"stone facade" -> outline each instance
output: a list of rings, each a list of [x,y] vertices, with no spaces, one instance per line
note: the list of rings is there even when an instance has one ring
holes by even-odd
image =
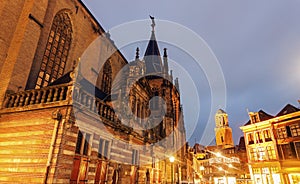
[[[191,177],[189,153],[186,147],[185,132],[178,81],[173,85],[173,76],[169,74],[167,63],[167,52],[161,57],[155,40],[150,40],[146,52],[143,58],[136,57],[135,61],[129,63],[115,46],[112,40],[81,1],[77,0],[45,1],[30,0],[26,1],[19,0],[11,2],[0,3],[1,28],[0,35],[0,73],[1,77],[0,86],[0,183],[132,183],[170,183],[172,179],[177,182]],[[84,64],[84,59],[80,59],[88,47],[94,42],[98,44],[101,57],[97,56],[103,67],[99,68]],[[146,57],[155,55],[154,59],[162,64],[160,70],[150,73],[146,66],[154,60]],[[113,86],[113,82],[120,79],[117,74],[125,68],[124,73],[117,85]],[[169,161],[170,155],[175,157],[174,164]],[[124,111],[117,113],[116,107]],[[88,54],[93,58],[93,54],[98,55],[92,52]],[[155,100],[151,101],[152,97],[160,97]],[[154,25],[151,39],[154,36]],[[162,111],[164,116],[160,121]]]

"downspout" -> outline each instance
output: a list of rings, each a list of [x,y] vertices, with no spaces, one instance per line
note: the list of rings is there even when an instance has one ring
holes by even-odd
[[[46,184],[48,179],[48,176],[50,171],[50,167],[52,163],[52,160],[54,149],[56,142],[57,137],[59,129],[59,125],[61,118],[62,120],[62,115],[60,111],[61,110],[57,110],[52,113],[52,119],[56,120],[55,121],[55,123],[51,140],[51,143],[48,155],[47,161],[47,165],[44,181],[43,183]]]

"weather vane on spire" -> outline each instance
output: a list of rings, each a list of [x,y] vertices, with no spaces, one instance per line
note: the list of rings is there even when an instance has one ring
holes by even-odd
[[[149,14],[151,21],[152,19],[152,25],[151,23],[152,31],[154,31],[155,24],[154,17],[150,15]]]

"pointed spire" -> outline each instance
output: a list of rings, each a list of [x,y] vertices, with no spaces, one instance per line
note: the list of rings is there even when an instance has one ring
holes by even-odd
[[[179,87],[179,81],[177,77],[175,80],[175,86],[178,92],[180,92]]]
[[[162,72],[162,60],[160,54],[158,45],[156,39],[154,31],[155,24],[154,17],[150,16],[150,17],[152,21],[151,27],[152,26],[151,38],[150,39],[144,55],[144,58],[146,66],[146,73]]]
[[[169,70],[168,64],[168,60],[167,56],[168,58],[167,53],[167,48],[164,48],[164,53],[163,57],[164,65],[164,71],[167,75]]]

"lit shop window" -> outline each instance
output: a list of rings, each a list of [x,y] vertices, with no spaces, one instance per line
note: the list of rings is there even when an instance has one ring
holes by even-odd
[[[276,159],[276,153],[274,147],[275,146],[267,146],[266,148],[268,155],[269,160],[273,160]]]
[[[262,161],[260,160],[266,160],[266,156],[265,149],[264,147],[259,147],[257,148],[258,156],[258,160]]]
[[[250,148],[250,159],[253,161],[257,161],[258,159],[257,155],[256,148]]]

